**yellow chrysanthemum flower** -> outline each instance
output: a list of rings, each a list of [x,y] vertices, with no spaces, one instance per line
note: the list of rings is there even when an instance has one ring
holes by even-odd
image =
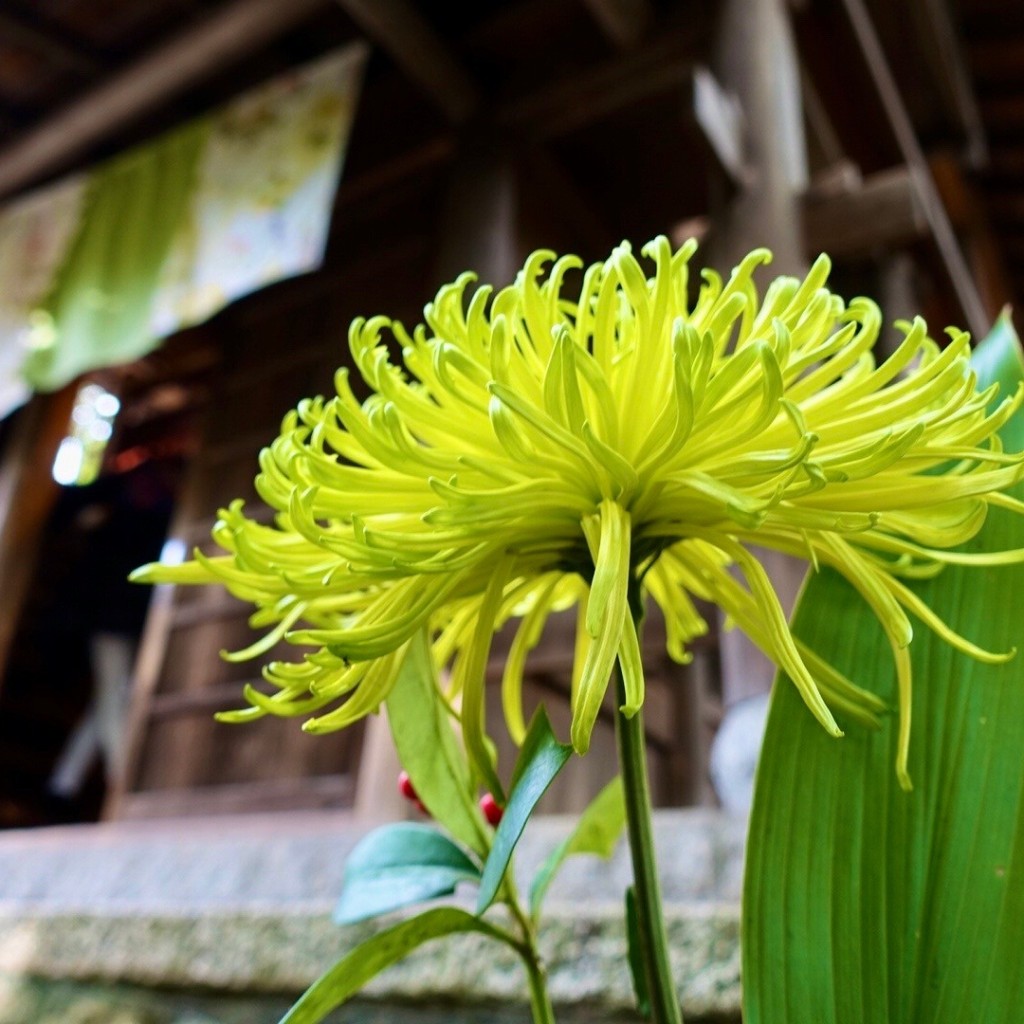
[[[676,251],[663,236],[642,249],[654,266],[646,271],[625,243],[583,272],[578,297],[565,295],[564,278],[583,267],[579,258],[536,251],[509,288],[468,290],[473,274],[443,288],[413,332],[385,317],[354,321],[349,335],[353,361],[372,394],[358,401],[344,368],[337,373],[335,398],[307,400],[285,418],[280,435],[261,455],[257,491],[278,513],[272,526],[252,521],[238,502],[222,512],[213,535],[227,554],[177,566],[146,566],[135,578],[154,582],[219,583],[256,606],[253,627],[272,627],[261,641],[229,658],[256,658],[282,639],[312,649],[297,663],[272,663],[263,673],[275,693],[245,689],[252,707],[224,718],[321,713],[304,724],[313,733],[339,728],[376,709],[390,690],[411,637],[427,628],[438,665],[452,664],[452,694],[460,694],[464,738],[486,781],[500,793],[484,732],[484,679],[492,635],[509,617],[521,618],[502,681],[506,717],[513,736],[523,734],[520,692],[524,662],[553,610],[578,606],[579,621],[572,698],[572,743],[584,753],[617,660],[622,671],[627,716],[642,706],[644,681],[634,615],[648,595],[665,613],[670,655],[685,662],[688,644],[707,629],[693,598],[714,602],[792,679],[812,713],[832,735],[842,735],[829,706],[871,723],[885,705],[834,671],[791,635],[771,582],[747,546],[757,543],[837,568],[875,611],[892,645],[900,691],[899,772],[905,782],[909,730],[911,613],[973,656],[994,659],[945,627],[899,579],[930,574],[949,561],[1000,562],[1018,555],[968,556],[944,551],[975,535],[990,504],[1019,507],[999,492],[1024,476],[1021,457],[1002,453],[995,432],[1021,403],[1020,393],[987,414],[993,394],[976,390],[967,335],[955,331],[941,348],[915,319],[894,355],[877,367],[871,352],[882,320],[875,303],[859,297],[847,305],[825,287],[831,263],[821,256],[804,279],[778,278],[759,301],[752,274],[771,254],[758,249],[727,280],[707,270],[693,303],[688,268],[695,243]],[[403,360],[395,362],[385,331],[400,345]]]

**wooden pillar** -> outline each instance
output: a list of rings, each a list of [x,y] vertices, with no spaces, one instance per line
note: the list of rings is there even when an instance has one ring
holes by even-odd
[[[905,335],[894,326],[896,320],[910,320],[920,311],[915,284],[915,268],[913,258],[905,251],[896,251],[885,255],[879,268],[879,285],[880,305],[883,316],[883,329],[876,348],[880,358],[886,358],[894,352]]]
[[[435,287],[452,280],[468,269],[478,273],[480,281],[500,286],[510,282],[521,262],[517,234],[517,199],[515,167],[507,147],[492,133],[472,125],[463,129],[439,217],[432,280]],[[401,766],[391,738],[384,708],[368,719],[355,790],[354,813],[357,820],[372,821],[406,817],[411,806],[398,794],[397,781]]]
[[[19,414],[0,467],[0,579],[3,585],[3,600],[0,604],[0,688],[2,686],[8,660],[32,577],[45,526],[60,490],[51,473],[57,448],[66,434],[77,386],[71,385],[54,395],[36,395]]]
[[[718,189],[723,194],[712,214],[714,226],[711,263],[725,273],[753,248],[766,245],[775,253],[769,274],[800,274],[805,270],[800,201],[808,180],[803,123],[799,66],[784,0],[725,0],[721,8],[714,57],[714,71],[723,88],[736,96],[743,112],[746,175],[736,191],[726,197],[724,183]],[[769,690],[775,667],[738,630],[722,634],[723,704],[727,707],[742,699]],[[791,609],[805,571],[803,563],[777,553],[760,551],[756,554],[765,564],[788,613]]]
[[[497,134],[486,128],[471,126],[463,131],[457,154],[452,166],[445,199],[439,218],[433,279],[439,285],[454,280],[460,273],[471,269],[478,274],[479,280],[499,287],[511,282],[521,262],[518,240],[518,199],[515,167],[508,146]]]
[[[783,0],[727,0],[722,4],[713,60],[715,73],[723,88],[738,98],[743,116],[747,181],[712,213],[715,221],[714,262],[719,269],[728,269],[757,245],[769,246],[774,254],[772,273],[800,273],[805,267],[800,215],[801,195],[808,181],[798,60]]]

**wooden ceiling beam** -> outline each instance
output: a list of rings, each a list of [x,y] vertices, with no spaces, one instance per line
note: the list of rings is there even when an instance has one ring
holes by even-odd
[[[0,196],[6,195],[59,168],[95,144],[191,86],[204,77],[241,58],[305,20],[325,5],[323,0],[233,0],[201,23],[191,26],[68,105],[0,152]]]
[[[631,49],[640,42],[653,19],[654,10],[649,0],[583,0],[604,34],[619,49]]]
[[[910,173],[906,167],[900,167],[867,177],[858,188],[829,195],[805,195],[802,204],[804,241],[807,254],[814,256],[825,250],[835,257],[855,258],[867,256],[881,248],[902,247],[927,235],[928,224]]]
[[[476,84],[441,37],[408,0],[335,0],[338,4],[373,43],[379,46],[411,80],[429,96],[453,123],[458,124],[468,120],[481,105],[482,98]]]

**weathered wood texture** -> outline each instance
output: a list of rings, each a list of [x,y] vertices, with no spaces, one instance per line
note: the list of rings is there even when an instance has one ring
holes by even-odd
[[[261,660],[234,665],[220,658],[220,651],[246,647],[256,638],[247,621],[252,608],[218,588],[159,587],[155,593],[137,665],[127,768],[121,784],[108,802],[106,816],[117,818],[195,813],[198,807],[219,813],[288,806],[293,808],[350,805],[363,732],[358,726],[326,737],[308,737],[294,720],[268,718],[241,726],[222,725],[211,718],[215,710],[243,706],[242,685],[259,681],[259,664],[270,659],[294,660],[296,649],[283,643]],[[408,317],[416,311],[396,307],[395,293],[416,294],[421,287],[421,271],[401,244],[388,254],[267,292],[221,318],[224,358],[213,379],[202,448],[192,461],[169,538],[185,552],[196,546],[209,553],[216,549],[209,537],[218,510],[237,497],[245,499],[252,515],[269,522],[272,514],[257,498],[254,488],[258,449],[275,437],[282,417],[301,397],[329,391],[335,366],[344,361],[346,323],[354,316],[380,307]]]
[[[222,64],[235,60],[309,16],[324,0],[236,0],[193,29],[189,29],[67,105],[65,109],[0,152],[0,195],[12,192],[50,170],[85,147],[175,96]]]

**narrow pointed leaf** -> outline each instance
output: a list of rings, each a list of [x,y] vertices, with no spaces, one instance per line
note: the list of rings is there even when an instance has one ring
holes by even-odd
[[[542,902],[549,886],[567,858],[579,854],[592,854],[605,858],[611,857],[625,826],[625,805],[621,778],[617,777],[602,789],[582,814],[573,831],[545,860],[534,877],[530,890],[530,903],[531,913],[535,919],[539,916]]]
[[[315,981],[280,1022],[280,1024],[317,1024],[336,1008],[348,1000],[381,971],[402,959],[423,943],[442,936],[462,932],[477,932],[494,939],[511,944],[507,935],[477,917],[456,908],[445,907],[427,911],[420,915],[391,927],[360,944]]]
[[[400,823],[382,827],[369,834],[353,849],[346,863],[342,893],[333,917],[339,924],[348,924],[395,910],[418,902],[453,893],[459,882],[478,882],[480,870],[460,847],[431,826],[414,823]]]
[[[412,641],[396,682],[386,701],[389,724],[401,764],[409,775],[417,795],[433,817],[457,839],[482,857],[487,856],[489,830],[475,801],[469,766],[462,746],[455,734],[440,692],[426,634],[422,631]]]
[[[646,968],[639,925],[635,891],[631,884],[625,891],[625,917],[626,923],[627,957],[634,989],[637,1011],[644,1020],[651,1020],[651,1007]]]
[[[915,789],[903,793],[895,778],[896,721],[873,733],[846,721],[847,737],[832,741],[807,714],[794,687],[783,679],[775,686],[758,776],[747,856],[743,929],[744,1020],[749,1024],[808,1021],[818,1024],[932,1024],[936,1021],[984,1020],[988,1024],[1014,1024],[1021,1019],[1024,989],[1024,654],[1003,665],[985,665],[955,651],[921,625],[911,646],[915,684],[909,769]],[[837,574],[824,571],[810,579],[795,616],[795,634],[848,676],[894,702],[895,686],[887,645],[876,622]],[[994,568],[951,567],[913,588],[953,628],[992,651],[1021,646],[1024,566]],[[1004,319],[975,356],[982,383],[997,379],[1010,394],[1024,375],[1018,342]],[[994,507],[970,551],[1024,547],[1024,519]],[[1024,417],[1019,412],[1001,432],[1007,451],[1024,448]]]
[[[495,901],[516,844],[536,804],[572,753],[571,745],[559,743],[554,735],[544,709],[540,708],[535,714],[523,743],[513,774],[509,800],[495,835],[492,848],[484,866],[476,913],[482,913]]]

